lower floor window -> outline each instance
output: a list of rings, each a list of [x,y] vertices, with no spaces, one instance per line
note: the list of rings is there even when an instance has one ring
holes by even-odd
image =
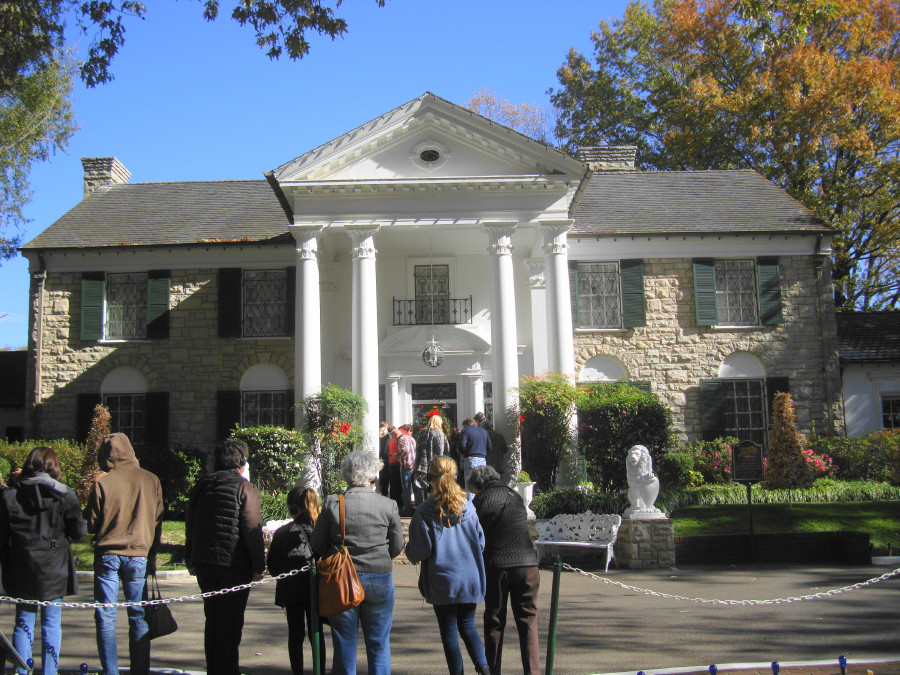
[[[736,437],[740,440],[751,440],[761,446],[767,447],[767,430],[765,388],[763,380],[747,379],[739,380],[725,380],[721,382],[723,403],[724,429],[727,435]]]
[[[146,437],[145,432],[146,395],[142,394],[106,394],[104,398],[104,404],[108,408],[111,418],[111,432],[116,433],[122,433],[126,434],[135,448],[143,446]]]
[[[257,391],[255,392],[242,392],[241,427],[268,426],[282,426],[287,427],[292,404],[288,399],[288,392],[283,391],[269,392]]]
[[[884,430],[895,430],[900,429],[900,395],[895,396],[882,396],[882,418]]]

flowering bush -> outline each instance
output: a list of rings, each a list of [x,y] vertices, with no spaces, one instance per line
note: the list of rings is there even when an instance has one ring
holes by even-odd
[[[819,433],[814,429],[809,435],[809,447],[817,453],[829,455],[832,459],[836,476],[842,479],[859,479],[900,484],[900,431],[880,431],[862,436],[851,438],[833,435],[827,427],[823,433]]]
[[[839,467],[834,464],[833,458],[824,453],[820,454],[809,448],[800,451],[813,474],[814,479],[824,476],[834,477],[836,471]]]
[[[363,448],[362,417],[366,410],[366,402],[362,397],[342,388],[329,384],[318,394],[306,398],[302,403],[306,422],[305,429],[317,451],[311,454],[310,461],[316,462],[324,495],[335,494],[347,487],[340,474],[340,465],[344,458],[355,448]]]

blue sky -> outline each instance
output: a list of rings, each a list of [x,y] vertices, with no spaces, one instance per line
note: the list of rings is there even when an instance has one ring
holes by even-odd
[[[211,23],[204,21],[200,1],[148,3],[148,19],[127,24],[126,44],[113,63],[114,82],[90,90],[78,85],[73,99],[78,130],[66,152],[32,170],[33,200],[25,212],[30,221],[23,240],[27,242],[82,200],[82,157],[115,156],[131,171],[131,182],[177,181],[262,178],[263,173],[427,91],[460,104],[485,87],[506,95],[511,102],[548,104],[547,89],[557,84],[555,74],[570,48],[591,53],[590,30],[623,14],[625,0],[390,0],[380,10],[373,0],[345,0],[339,12],[350,24],[346,37],[336,40],[312,36],[310,54],[301,61],[272,61],[255,45],[252,32],[229,19],[231,2],[223,0],[221,18]],[[0,265],[0,348],[27,346],[28,280],[27,261],[19,257]]]

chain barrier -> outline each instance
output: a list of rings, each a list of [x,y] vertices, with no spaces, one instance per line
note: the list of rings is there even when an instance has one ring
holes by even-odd
[[[730,606],[774,605],[825,598],[865,587],[891,578],[900,575],[900,568],[871,579],[840,588],[803,596],[758,600],[729,600],[694,598],[661,592],[629,585],[579,569],[563,562],[562,567],[568,570],[607,584],[617,586],[626,590],[655,597],[699,603]]]
[[[76,603],[55,602],[25,599],[6,596],[0,596],[0,602],[6,602],[44,607],[48,606],[72,609],[90,609],[120,607],[124,608],[165,604],[199,600],[210,597],[216,596],[247,589],[287,578],[309,570],[311,566],[307,565],[299,569],[286,572],[279,575],[224,589],[174,598],[162,598],[154,600],[143,600],[135,602],[109,603],[92,602]]]

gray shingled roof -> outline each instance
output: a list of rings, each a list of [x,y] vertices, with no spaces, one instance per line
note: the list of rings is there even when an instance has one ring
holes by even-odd
[[[99,190],[81,202],[22,248],[28,249],[136,245],[179,244],[214,241],[257,241],[270,239],[287,234],[289,221],[275,193],[266,180],[253,181],[225,181],[118,184]]]
[[[839,357],[844,362],[900,361],[900,311],[885,311],[881,312],[840,312],[835,314],[836,322]]]
[[[577,206],[571,235],[734,232],[826,232],[830,229],[809,210],[761,175],[751,170],[722,171],[634,172],[599,172],[593,175]]]

